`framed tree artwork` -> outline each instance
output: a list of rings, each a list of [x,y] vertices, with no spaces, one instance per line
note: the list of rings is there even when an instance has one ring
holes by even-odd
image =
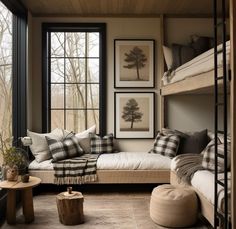
[[[155,92],[115,92],[115,115],[114,119],[115,131],[115,138],[139,138],[141,139],[154,138],[155,128]]]
[[[154,64],[155,62],[154,57],[155,41],[150,39],[141,40],[121,39],[115,39],[114,42],[114,63],[115,73],[114,88],[154,88]]]

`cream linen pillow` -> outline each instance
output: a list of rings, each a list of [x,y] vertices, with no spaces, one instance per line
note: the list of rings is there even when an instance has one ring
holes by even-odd
[[[50,133],[38,133],[27,130],[27,136],[31,137],[32,141],[32,145],[30,145],[30,149],[35,158],[36,161],[40,163],[41,162],[49,159],[52,158],[45,136],[46,137],[52,138],[59,141],[65,136],[68,135],[67,131],[65,131],[62,129],[56,128]]]

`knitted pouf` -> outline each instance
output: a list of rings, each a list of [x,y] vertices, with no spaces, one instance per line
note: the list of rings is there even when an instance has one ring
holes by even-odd
[[[198,204],[197,197],[194,191],[189,188],[175,186],[169,185],[162,185],[153,189],[151,197],[150,206],[150,216],[153,221],[158,224],[167,227],[185,227],[190,226],[196,223],[198,212]]]

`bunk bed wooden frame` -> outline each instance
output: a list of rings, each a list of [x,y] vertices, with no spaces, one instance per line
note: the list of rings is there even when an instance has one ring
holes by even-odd
[[[235,24],[236,16],[236,3],[234,0],[230,0],[230,11],[229,15],[230,23],[230,69],[231,79],[229,87],[230,95],[230,110],[231,122],[230,126],[231,132],[231,203],[228,204],[231,205],[231,224],[232,228],[236,228],[236,208],[235,210],[236,202],[236,155],[235,157],[236,148],[236,87],[235,73],[236,61],[236,52],[235,48],[236,44],[236,22]],[[160,120],[161,128],[166,126],[165,113],[165,96],[180,94],[204,94],[213,93],[214,89],[215,80],[214,79],[214,68],[213,70],[193,76],[177,82],[165,85],[162,85],[161,79],[158,80],[161,86],[160,91],[161,116]],[[202,213],[208,220],[214,226],[214,205],[205,204],[204,198],[200,195],[199,199],[202,199]],[[218,70],[218,77],[223,72],[223,68],[221,66]],[[161,32],[162,37],[164,37],[164,22],[162,22],[163,26]],[[223,85],[223,81],[218,81],[219,89]],[[162,38],[163,44],[164,46],[164,38]],[[228,224],[227,226],[224,228],[228,228]]]
[[[210,90],[211,92],[214,85],[214,70],[210,70],[212,71],[205,72],[191,77],[186,78],[186,79],[162,86],[161,91],[161,95],[165,96],[170,95],[184,93],[184,94],[191,93],[191,94],[196,93],[200,94],[201,93],[209,93]],[[222,73],[222,68],[221,66],[218,70],[219,75],[223,74]]]

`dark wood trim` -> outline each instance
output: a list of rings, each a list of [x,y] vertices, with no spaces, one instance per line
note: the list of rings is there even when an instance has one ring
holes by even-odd
[[[13,119],[13,130],[14,142],[17,142],[18,138],[26,135],[27,125],[27,104],[26,100],[27,96],[27,92],[26,83],[27,79],[26,72],[26,68],[27,64],[26,59],[27,54],[26,53],[27,46],[26,42],[27,32],[27,18],[22,15],[20,17],[14,15],[13,18],[13,67],[12,71],[13,79],[13,95],[12,93],[13,101],[13,109],[12,113]]]
[[[72,17],[76,18],[80,17],[81,18],[159,18],[161,14],[138,14],[140,15],[134,14],[85,14],[87,15],[83,14],[52,14],[36,13],[32,13],[32,16],[35,17],[46,17],[53,18],[57,17],[74,18]],[[212,18],[212,14],[166,14],[164,15],[168,18]]]
[[[100,32],[100,54],[101,54],[99,59],[101,68],[100,67],[99,82],[100,87],[99,90],[99,105],[100,103],[99,112],[99,125],[100,135],[103,136],[106,134],[106,83],[107,79],[106,60],[106,23],[42,23],[42,84],[42,131],[46,132],[50,131],[50,114],[49,110],[50,106],[50,80],[49,74],[50,58],[47,58],[48,53],[50,48],[50,41],[49,32]]]
[[[27,14],[27,10],[23,4],[22,5],[21,1],[15,0],[1,0],[2,3],[14,14],[18,16],[26,16]]]

